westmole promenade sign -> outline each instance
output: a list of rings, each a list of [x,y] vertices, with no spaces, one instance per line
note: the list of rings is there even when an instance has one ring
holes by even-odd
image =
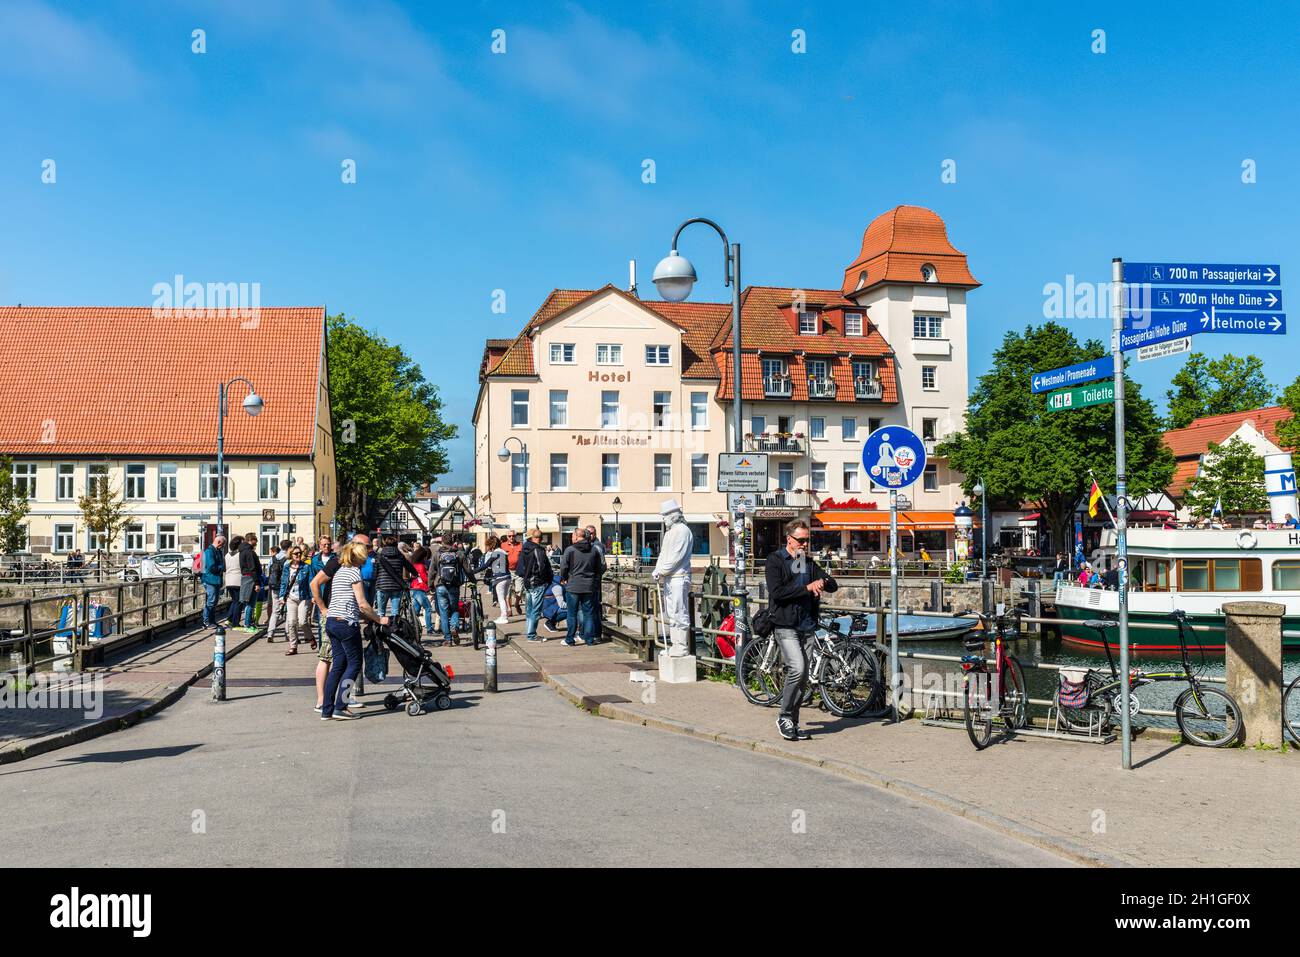
[[[1040,393],[1114,376],[1114,358],[1108,355],[1095,359],[1069,366],[1034,374],[1031,383],[1033,393]]]

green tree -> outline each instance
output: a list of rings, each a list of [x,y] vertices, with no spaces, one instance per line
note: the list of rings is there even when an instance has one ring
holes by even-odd
[[[1058,549],[1068,542],[1074,508],[1090,486],[1092,469],[1104,491],[1113,491],[1115,479],[1114,410],[1110,404],[1054,413],[1046,411],[1046,394],[1033,394],[1030,383],[1034,373],[1100,357],[1107,351],[1096,339],[1080,344],[1067,327],[1051,322],[1007,335],[993,357],[993,367],[979,379],[969,401],[965,429],[941,443],[936,454],[947,457],[952,468],[964,474],[967,493],[981,477],[992,499],[1010,504],[1029,503],[1043,515]],[[1126,435],[1129,495],[1136,496],[1167,488],[1176,462],[1163,441],[1160,419],[1136,382],[1126,380]]]
[[[1284,390],[1278,400],[1279,404],[1284,406],[1292,412],[1292,418],[1279,422],[1276,428],[1276,432],[1281,446],[1288,449],[1300,449],[1300,376]]]
[[[0,456],[0,552],[11,554],[22,550],[27,547],[27,530],[24,523],[30,509],[26,491],[17,489],[13,480],[12,462],[10,458]]]
[[[1183,428],[1199,417],[1248,411],[1270,405],[1276,390],[1264,375],[1262,359],[1253,355],[1242,357],[1231,355],[1212,360],[1202,353],[1194,351],[1171,381],[1173,387],[1167,393],[1169,428]]]
[[[381,502],[424,482],[431,482],[449,469],[445,443],[457,435],[457,427],[442,420],[443,406],[437,387],[426,380],[419,366],[398,346],[341,314],[328,317],[328,371],[341,518],[351,528],[368,527],[378,520]]]
[[[78,505],[88,531],[101,535],[106,548],[99,550],[111,553],[115,542],[131,519],[130,508],[119,491],[113,488],[108,477],[90,482],[87,493],[78,498]]]
[[[1224,515],[1239,515],[1269,511],[1269,502],[1265,487],[1264,460],[1250,445],[1234,436],[1224,444],[1210,443],[1200,471],[1185,493],[1184,503],[1195,517],[1210,517],[1217,501],[1221,502]]]

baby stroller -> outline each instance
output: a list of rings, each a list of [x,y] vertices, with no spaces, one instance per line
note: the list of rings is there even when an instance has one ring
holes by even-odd
[[[408,615],[398,615],[386,626],[372,626],[374,634],[396,659],[403,672],[403,692],[386,694],[384,701],[385,708],[394,712],[405,702],[407,714],[412,717],[421,714],[426,703],[431,699],[436,710],[445,710],[451,707],[451,678],[455,675],[449,667],[445,668],[433,659],[432,654],[421,645],[417,624]]]

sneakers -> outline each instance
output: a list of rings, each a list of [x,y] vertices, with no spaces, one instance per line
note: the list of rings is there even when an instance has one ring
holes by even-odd
[[[543,619],[541,624],[548,632],[553,633],[558,633],[558,630],[555,625],[550,622],[549,620]]]
[[[797,725],[794,720],[786,716],[779,716],[776,720],[776,725],[781,736],[787,740],[794,741],[806,739],[807,735],[801,733]]]
[[[320,704],[316,706],[314,706],[313,711],[318,714],[322,713],[323,708]]]
[[[346,708],[334,712],[332,716],[332,720],[355,720],[359,718],[359,715]]]
[[[507,625],[509,620],[507,616],[503,615],[495,618],[495,624],[500,625]]]
[[[576,643],[572,640],[567,638],[563,640],[563,644],[567,646],[574,647]]]

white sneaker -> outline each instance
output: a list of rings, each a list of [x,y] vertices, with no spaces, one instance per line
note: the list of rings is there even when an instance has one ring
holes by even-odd
[[[495,624],[499,625],[503,625],[508,624],[508,617],[503,615],[495,619]]]

